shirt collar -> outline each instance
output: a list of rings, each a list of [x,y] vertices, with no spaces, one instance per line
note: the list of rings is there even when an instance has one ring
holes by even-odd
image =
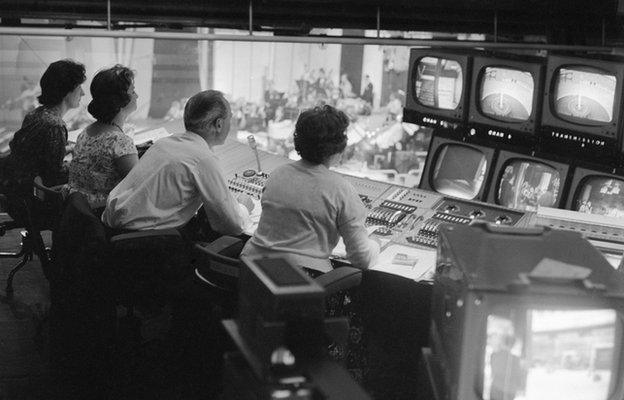
[[[199,146],[205,147],[210,153],[214,154],[214,151],[203,138],[199,135],[190,131],[186,131],[182,133],[181,132],[181,137],[187,139],[191,141]]]

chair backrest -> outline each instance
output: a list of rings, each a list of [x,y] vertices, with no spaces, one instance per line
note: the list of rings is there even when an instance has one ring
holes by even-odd
[[[69,288],[73,291],[81,292],[85,295],[95,287],[99,287],[98,281],[100,277],[98,271],[105,271],[109,269],[109,248],[104,226],[93,213],[84,194],[76,192],[68,196],[65,208],[56,229],[52,233],[51,272],[48,277],[51,284],[51,289],[60,288],[65,292]]]
[[[33,185],[32,198],[24,198],[31,222],[32,228],[38,230],[55,229],[59,222],[64,211],[65,202],[62,193],[58,190],[45,186],[41,177],[37,175],[33,180]]]
[[[197,260],[203,266],[199,272],[201,274],[200,278],[210,285],[228,291],[232,292],[236,291],[240,270],[242,263],[238,258],[234,258],[223,255],[222,253],[227,253],[229,248],[236,248],[238,243],[241,243],[240,239],[224,236],[211,243],[199,243],[195,244],[195,252]],[[327,296],[359,285],[362,279],[362,270],[349,266],[341,266],[319,276],[314,279],[325,289]]]
[[[53,233],[52,256],[57,287],[86,295],[91,291],[94,296],[109,297],[115,301],[130,305],[140,303],[144,298],[151,297],[166,298],[167,284],[174,284],[177,279],[186,276],[182,273],[189,263],[184,261],[184,252],[188,253],[186,244],[177,230],[156,230],[126,233],[108,237],[107,229],[91,209],[85,196],[77,192],[68,195],[67,204],[57,229]]]
[[[183,275],[185,269],[190,262],[187,258],[187,244],[178,230],[174,229],[162,229],[158,230],[150,230],[125,233],[116,235],[110,238],[111,248],[118,263],[129,272],[133,270],[138,275],[160,274],[163,278],[175,280]]]
[[[56,190],[48,187],[43,184],[43,180],[40,176],[36,176],[33,181],[33,194],[34,198],[42,202],[62,202],[63,196],[60,190]]]
[[[196,243],[194,246],[194,262],[201,266],[196,272],[200,278],[209,285],[226,292],[235,293],[237,289],[239,275],[242,264],[238,258],[230,257],[221,253],[232,254],[228,249],[237,248],[239,253],[242,241],[240,239],[227,236],[224,236],[210,243]]]

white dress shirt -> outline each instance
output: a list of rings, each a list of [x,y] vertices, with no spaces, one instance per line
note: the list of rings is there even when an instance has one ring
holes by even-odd
[[[223,234],[237,235],[241,233],[247,210],[236,201],[229,190],[217,157],[202,137],[192,132],[184,132],[156,141],[129,173],[110,193],[102,219],[105,224],[113,228],[137,230],[177,228],[187,224],[197,211],[203,205],[212,229]]]
[[[276,251],[295,264],[324,272],[331,270],[329,257],[341,236],[344,241],[348,260],[356,267],[367,268],[375,263],[379,252],[379,246],[377,242],[370,240],[364,224],[367,212],[354,188],[340,175],[329,170],[323,165],[314,165],[302,160],[279,167],[272,172],[266,184],[262,197],[262,212],[257,230],[245,247],[242,254],[249,256],[264,255],[274,255]]]

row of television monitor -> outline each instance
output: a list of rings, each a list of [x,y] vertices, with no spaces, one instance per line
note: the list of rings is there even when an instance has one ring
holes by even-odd
[[[535,211],[538,206],[568,209],[587,213],[619,217],[624,217],[624,174],[620,171],[605,171],[598,167],[578,164],[572,160],[537,154],[527,154],[439,136],[434,136],[431,142],[429,152],[421,181],[420,188],[459,198],[482,201],[520,210]]]
[[[479,134],[507,138],[531,139],[539,136],[565,140],[600,147],[610,150],[615,142],[619,153],[623,142],[621,133],[624,120],[622,103],[623,99],[624,61],[610,56],[596,58],[555,55],[545,57],[523,56],[442,49],[419,48],[411,50],[407,97],[404,112],[404,121],[441,128],[459,126],[467,127],[471,135]]]

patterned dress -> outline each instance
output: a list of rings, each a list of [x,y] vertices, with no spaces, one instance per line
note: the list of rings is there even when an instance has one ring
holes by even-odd
[[[11,152],[7,158],[4,170],[1,174],[5,181],[6,187],[14,194],[26,196],[32,192],[32,184],[34,176],[41,176],[45,185],[52,186],[67,183],[67,170],[63,164],[67,139],[67,129],[59,113],[45,106],[40,106],[26,115],[21,127],[15,134],[10,143]]]
[[[109,193],[120,181],[123,177],[115,166],[115,160],[126,155],[137,154],[137,150],[131,138],[123,133],[115,126],[96,122],[88,127],[78,136],[72,161],[69,168],[69,180],[70,192],[77,191],[82,193],[86,196],[91,207],[96,208],[104,206]],[[93,136],[88,133],[99,129],[99,133]]]

